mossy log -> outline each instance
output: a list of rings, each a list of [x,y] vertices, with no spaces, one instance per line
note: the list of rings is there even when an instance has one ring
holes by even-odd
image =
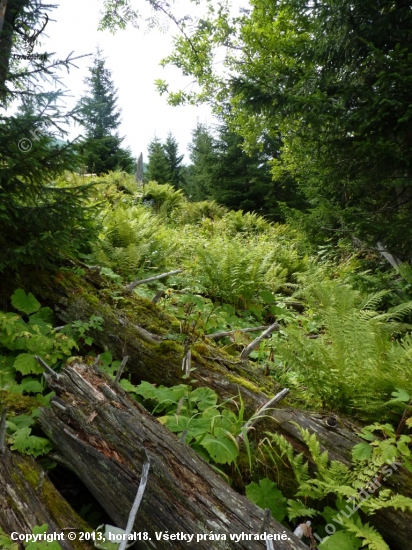
[[[93,314],[103,318],[103,330],[92,333],[95,345],[102,349],[110,350],[112,354],[118,358],[128,355],[127,371],[131,374],[133,383],[138,383],[143,380],[168,386],[183,383],[182,361],[185,354],[184,347],[180,342],[167,338],[168,334],[179,334],[180,324],[176,319],[148,300],[141,298],[133,293],[117,303],[113,300],[108,289],[99,287],[103,282],[96,273],[92,274],[94,284],[69,272],[62,271],[54,275],[41,273],[31,279],[28,288],[43,305],[48,305],[54,308],[58,317],[64,322],[69,324],[76,320],[88,321]],[[250,415],[276,392],[275,384],[247,362],[235,358],[226,354],[210,341],[198,341],[192,348],[192,371],[190,375],[191,380],[196,380],[200,386],[207,386],[214,390],[224,399],[236,396],[240,393],[245,404],[246,413]]]
[[[167,334],[178,332],[179,322],[156,305],[133,294],[122,300],[116,305],[100,276],[92,272],[85,280],[69,272],[60,272],[54,275],[44,272],[32,274],[26,288],[45,304],[55,308],[57,315],[67,324],[79,319],[86,321],[94,314],[104,318],[103,331],[94,331],[94,343],[102,349],[108,349],[119,358],[129,355],[128,369],[135,384],[143,380],[156,384],[171,385],[182,383],[181,363],[185,350],[180,343],[168,339],[150,338],[150,334],[165,338]],[[191,379],[198,381],[199,385],[213,388],[223,400],[240,394],[245,403],[246,415],[251,415],[268,401],[277,390],[272,381],[261,374],[247,361],[239,361],[227,355],[211,342],[200,342],[193,347]],[[349,464],[352,446],[361,440],[355,435],[358,427],[339,421],[335,430],[326,426],[327,416],[294,409],[278,409],[270,413],[272,420],[261,421],[256,427],[257,437],[265,429],[276,429],[285,435],[297,451],[307,453],[307,449],[293,421],[317,435],[323,450],[328,450],[330,458]],[[387,509],[383,512],[379,512],[370,518],[395,550],[409,550],[412,537],[412,514]],[[388,486],[394,491],[412,497],[412,476],[402,467],[399,472],[388,480]]]
[[[126,394],[119,385],[113,383],[95,368],[79,363],[65,368],[58,378],[46,375],[48,385],[57,393],[51,407],[42,411],[40,422],[45,432],[118,527],[124,528],[138,488],[142,467],[147,455],[151,462],[148,482],[134,526],[133,532],[147,532],[151,540],[139,542],[139,548],[188,548],[188,541],[158,541],[155,533],[181,533],[192,535],[213,533],[227,536],[218,540],[205,540],[189,546],[201,549],[231,549],[258,550],[266,547],[265,542],[251,540],[236,542],[230,540],[230,534],[259,534],[265,512],[237,493],[200,457]],[[308,548],[291,533],[287,532],[288,540],[273,541],[275,550],[303,550]],[[268,532],[281,534],[286,531],[281,524],[272,519]]]
[[[8,536],[13,532],[21,534],[31,534],[33,527],[48,524],[47,533],[64,533],[63,529],[68,528],[81,531],[90,530],[86,523],[77,515],[49,480],[46,474],[43,478],[42,470],[32,458],[15,453],[6,448],[4,453],[0,457],[0,526]],[[77,541],[62,540],[58,542],[64,550],[79,550],[90,548],[89,543]]]

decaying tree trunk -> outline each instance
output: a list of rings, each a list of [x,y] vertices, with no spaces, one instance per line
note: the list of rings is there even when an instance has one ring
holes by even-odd
[[[264,514],[262,510],[234,491],[192,449],[182,442],[139,405],[128,397],[119,386],[112,383],[95,368],[80,364],[73,364],[56,377],[46,375],[48,384],[57,394],[51,408],[42,410],[40,422],[44,430],[80,478],[104,508],[118,527],[124,528],[138,488],[142,467],[147,455],[151,462],[147,487],[134,526],[134,532],[147,532],[151,540],[139,542],[139,548],[179,548],[220,549],[240,548],[246,550],[263,549],[267,545],[264,541],[245,540],[237,542],[230,540],[230,534],[259,534]],[[288,531],[288,540],[273,541],[274,549],[285,550],[307,550],[307,546]],[[157,540],[156,533],[195,535],[195,544],[177,540]],[[219,541],[210,538],[196,542],[196,534],[225,534]],[[281,524],[272,519],[269,532],[282,534],[285,530]]]
[[[48,533],[63,533],[62,528],[73,528],[83,532],[91,529],[87,525],[72,509],[49,480],[46,474],[43,478],[42,471],[35,461],[29,457],[13,453],[6,448],[4,452],[0,457],[0,526],[8,536],[13,532],[21,534],[31,534],[34,526],[48,525]],[[73,542],[62,540],[58,542],[64,550],[91,548],[89,544],[77,540]]]
[[[95,343],[102,349],[108,349],[119,358],[129,355],[128,370],[132,375],[132,382],[137,383],[143,380],[156,384],[173,385],[183,383],[181,366],[185,348],[179,343],[166,339],[168,333],[178,332],[179,324],[157,306],[132,294],[120,301],[117,310],[111,302],[109,291],[101,287],[98,275],[92,274],[89,278],[90,283],[71,274],[59,273],[53,279],[38,277],[30,282],[30,289],[44,305],[56,306],[56,313],[67,324],[79,319],[86,321],[94,314],[104,318],[103,331],[96,331],[93,335]],[[238,360],[225,354],[210,342],[201,342],[192,346],[192,366],[191,379],[216,391],[222,399],[238,396],[239,391],[246,405],[246,414],[250,416],[266,403],[275,392],[273,381],[265,377],[247,362]],[[257,432],[261,431],[263,426],[267,429],[276,429],[283,433],[298,452],[307,451],[298,430],[290,421],[294,421],[316,434],[323,448],[329,451],[330,458],[349,464],[352,446],[360,441],[355,432],[357,428],[349,426],[340,421],[334,429],[327,425],[327,416],[291,409],[278,409],[270,413],[274,421],[259,423],[256,427]],[[377,526],[394,550],[409,550],[412,537],[412,514],[387,509],[370,518]],[[412,497],[412,476],[403,468],[388,480],[388,486],[395,491]]]

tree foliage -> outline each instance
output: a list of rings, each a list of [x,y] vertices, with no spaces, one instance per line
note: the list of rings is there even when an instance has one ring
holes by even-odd
[[[190,147],[192,164],[188,170],[186,193],[197,200],[209,198],[232,209],[248,212],[256,211],[272,220],[283,221],[282,202],[290,206],[305,208],[305,201],[293,181],[286,185],[279,181],[274,181],[271,175],[268,162],[278,155],[278,141],[265,136],[262,140],[262,150],[256,149],[248,153],[244,151],[244,139],[230,129],[225,122],[218,126],[216,136],[204,124],[198,124],[193,133],[193,139]]]
[[[390,0],[373,2],[338,0],[324,0],[313,3],[305,0],[282,1],[253,0],[250,10],[233,19],[224,8],[199,21],[189,42],[183,35],[177,38],[174,53],[165,61],[179,66],[185,73],[193,76],[200,86],[200,92],[177,92],[168,94],[172,103],[204,100],[217,101],[217,109],[227,100],[231,106],[231,126],[245,138],[247,147],[260,147],[263,133],[281,137],[281,155],[273,164],[274,178],[281,179],[294,176],[315,208],[310,223],[318,237],[352,235],[374,246],[378,240],[405,258],[411,253],[410,217],[412,204],[411,181],[411,73],[412,44],[410,33],[412,14],[409,2]],[[225,72],[215,70],[215,55],[221,55],[222,47],[226,47]],[[159,81],[159,89],[164,92],[168,85]]]
[[[181,188],[183,183],[183,156],[178,153],[178,144],[176,139],[170,131],[164,143],[156,137],[148,144],[148,164],[146,176],[148,181],[155,181],[160,184],[170,184],[176,189]]]
[[[79,148],[85,160],[88,173],[95,173],[99,175],[117,169],[123,170],[131,173],[136,165],[129,149],[122,148],[121,144],[124,138],[120,138],[116,131],[120,124],[120,112],[117,108],[117,91],[114,87],[111,72],[106,66],[105,60],[102,56],[102,52],[98,49],[93,61],[93,65],[89,69],[90,76],[84,80],[88,88],[88,94],[82,98],[79,104],[79,110],[82,116],[82,123],[86,130],[86,137]]]

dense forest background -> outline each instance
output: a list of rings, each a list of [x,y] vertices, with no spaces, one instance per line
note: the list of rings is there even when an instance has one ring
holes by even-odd
[[[54,395],[48,392],[39,356],[56,374],[75,361],[94,365],[195,450],[232,488],[263,508],[312,549],[407,549],[412,501],[411,481],[412,327],[412,5],[408,0],[253,1],[236,16],[228,5],[208,3],[205,18],[180,17],[168,2],[149,0],[154,14],[147,24],[155,28],[161,13],[179,27],[172,52],[163,63],[174,65],[194,80],[185,90],[171,90],[167,82],[158,79],[156,88],[173,105],[211,103],[216,116],[216,125],[197,124],[193,131],[187,164],[172,129],[164,142],[153,133],[146,158],[135,159],[118,132],[121,116],[116,87],[101,49],[92,57],[84,95],[73,110],[63,110],[55,83],[58,68],[72,68],[75,58],[55,59],[50,52],[33,53],[52,7],[37,0],[8,0],[0,3],[0,270],[2,280],[0,302],[0,449],[34,457],[57,487],[67,473],[55,457],[57,444],[43,421]],[[258,430],[257,396],[271,398],[284,387],[290,391],[284,406],[325,419],[327,430],[349,429],[360,438],[345,458],[302,426],[286,437],[269,423]],[[130,0],[102,1],[102,27],[120,32],[125,25],[142,23]],[[91,496],[86,510],[74,499],[70,503],[92,530],[106,513]],[[227,382],[238,388],[231,394],[211,382],[216,364],[225,366]],[[133,322],[137,334],[109,338],[113,324]],[[384,469],[396,462],[404,475],[394,485],[379,487],[393,473]],[[14,548],[7,527],[0,512],[0,548]],[[370,497],[348,515],[346,506],[367,486]],[[121,362],[128,348],[143,350],[122,374]],[[67,141],[67,123],[80,124],[82,136]],[[384,510],[389,524],[375,519]]]

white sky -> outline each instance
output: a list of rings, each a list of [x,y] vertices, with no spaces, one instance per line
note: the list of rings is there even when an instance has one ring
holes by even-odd
[[[103,55],[107,58],[106,65],[112,72],[112,77],[118,92],[118,106],[121,110],[122,122],[118,133],[125,138],[123,145],[129,146],[135,158],[143,151],[144,160],[147,161],[147,145],[155,134],[161,139],[165,139],[170,130],[180,143],[181,153],[186,153],[185,161],[188,162],[187,145],[191,140],[191,130],[195,127],[197,119],[201,122],[213,123],[213,120],[209,106],[196,107],[192,106],[176,107],[168,106],[165,96],[161,97],[156,90],[154,80],[161,77],[171,84],[170,89],[177,90],[191,82],[182,76],[179,70],[173,67],[162,68],[158,63],[172,51],[172,36],[176,33],[171,22],[167,33],[163,34],[156,30],[145,32],[144,28],[136,29],[131,27],[113,35],[107,31],[97,31],[103,0],[60,0],[58,8],[49,13],[51,19],[40,38],[42,45],[35,47],[34,54],[46,51],[56,52],[56,57],[64,59],[72,50],[75,56],[94,52],[98,44],[103,51]],[[88,74],[87,68],[92,64],[91,57],[77,60],[78,69],[71,69],[69,74],[62,71],[60,76],[72,98],[66,100],[68,107],[72,107],[86,90],[83,80]],[[71,139],[82,132],[82,128],[76,125],[70,135]],[[144,8],[146,3],[141,0],[138,4]]]

